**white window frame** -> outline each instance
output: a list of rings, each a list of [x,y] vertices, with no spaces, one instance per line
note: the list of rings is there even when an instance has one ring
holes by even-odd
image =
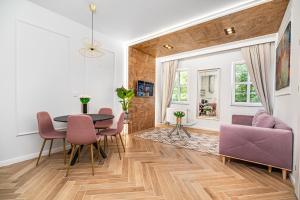
[[[250,76],[248,71],[248,78],[247,82],[242,82],[237,84],[246,84],[247,86],[247,102],[235,102],[235,88],[236,84],[235,79],[235,66],[238,64],[246,64],[245,61],[239,61],[237,62],[233,62],[232,65],[232,71],[231,78],[232,82],[231,89],[232,90],[231,101],[233,106],[237,106],[254,107],[260,107],[263,105],[260,103],[254,103],[250,102],[250,87],[252,84],[252,82],[250,80]]]
[[[188,78],[187,81],[187,100],[185,101],[175,101],[171,100],[171,104],[177,104],[188,105],[189,103],[189,73],[188,69],[182,68],[181,69],[177,69],[176,72],[177,73],[181,73],[179,72],[186,71],[187,73]],[[174,86],[175,88],[175,83]],[[180,79],[179,80],[180,82]]]

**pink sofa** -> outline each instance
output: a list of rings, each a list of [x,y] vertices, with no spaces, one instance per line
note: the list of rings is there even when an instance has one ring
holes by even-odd
[[[271,173],[272,167],[282,169],[283,175],[283,179],[286,179],[287,171],[292,171],[293,145],[293,134],[291,128],[278,119],[268,116],[274,119],[274,126],[270,128],[255,127],[253,124],[253,116],[233,115],[232,120],[233,125],[222,125],[220,131],[220,137],[219,152],[222,157],[223,163],[225,163],[227,159],[233,158],[265,165],[269,167],[269,171]]]

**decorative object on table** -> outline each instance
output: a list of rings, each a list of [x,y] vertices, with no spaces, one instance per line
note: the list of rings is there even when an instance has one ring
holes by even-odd
[[[220,69],[210,69],[208,70],[199,70],[198,73],[198,93],[197,91],[198,101],[197,118],[208,119],[214,119],[218,120],[219,118],[219,92],[220,78],[219,80]]]
[[[129,119],[128,118],[129,113],[128,112],[130,105],[132,98],[133,100],[134,94],[134,90],[132,89],[127,89],[122,86],[121,88],[117,88],[116,91],[117,95],[120,99],[119,102],[121,103],[122,107],[122,109],[125,113],[125,120]]]
[[[290,85],[290,61],[291,41],[291,22],[289,22],[282,37],[278,46],[276,50],[276,92],[283,89],[288,88]],[[288,93],[288,91],[282,91],[279,93],[283,94]]]
[[[80,99],[80,100],[82,104],[82,112],[83,114],[87,114],[88,112],[88,104],[91,98],[92,97],[87,96],[83,95],[85,96],[81,96]]]
[[[96,4],[92,3],[89,6],[92,16],[92,22],[91,31],[92,29],[91,35],[91,39],[86,38],[83,40],[84,46],[84,47],[79,50],[79,52],[82,56],[90,58],[95,58],[104,55],[104,51],[101,47],[101,45],[98,41],[94,40],[94,15],[96,11]]]
[[[168,128],[159,128],[141,133],[135,135],[135,137],[151,140],[162,143],[176,146],[184,148],[211,154],[218,155],[219,147],[219,141],[218,136],[206,135],[205,134],[197,135],[195,132],[189,139],[188,136],[173,135],[170,139],[169,135],[170,129]],[[184,137],[184,139],[181,138]]]
[[[171,135],[175,132],[177,133],[175,134],[181,137],[181,131],[182,131],[190,138],[191,136],[189,132],[183,127],[182,123],[182,119],[185,115],[185,113],[181,111],[177,111],[173,113],[176,118],[176,124],[174,128],[170,130],[170,133],[169,131],[168,136],[171,137]]]

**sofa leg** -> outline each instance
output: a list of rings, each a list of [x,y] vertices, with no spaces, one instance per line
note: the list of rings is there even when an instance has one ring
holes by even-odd
[[[226,162],[226,156],[223,156],[222,154],[221,159],[222,157],[222,162],[225,166]]]
[[[286,169],[282,169],[282,176],[283,180],[286,180],[287,178],[287,170]]]
[[[230,163],[231,159],[232,158],[227,158],[228,163]]]
[[[272,166],[268,166],[268,172],[271,173],[272,171]]]

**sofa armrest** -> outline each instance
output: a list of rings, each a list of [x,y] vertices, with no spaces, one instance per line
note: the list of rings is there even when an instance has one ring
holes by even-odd
[[[253,116],[247,115],[232,115],[232,124],[235,124],[248,126],[252,126],[252,124]]]
[[[287,130],[276,129],[255,127],[246,126],[238,125],[222,125],[220,131],[220,143],[219,150],[220,154],[255,162],[273,166],[290,170],[292,169],[292,159],[293,139],[293,135],[291,131]]]

